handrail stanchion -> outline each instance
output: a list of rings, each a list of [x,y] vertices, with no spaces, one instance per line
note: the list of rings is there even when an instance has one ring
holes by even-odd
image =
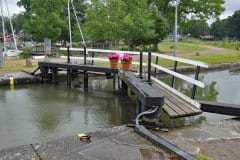
[[[92,60],[91,65],[94,65],[94,60],[95,52],[92,52]]]
[[[84,46],[84,64],[85,66],[87,61],[86,58],[86,46]]]
[[[198,80],[200,70],[200,66],[197,66],[196,69],[195,76],[195,80]],[[192,94],[191,98],[194,99],[195,97],[196,91],[196,87],[198,86],[194,85],[193,84]]]
[[[151,52],[149,52],[148,55],[148,77],[147,82],[150,83],[151,83]]]
[[[175,76],[172,76],[171,88],[172,86],[174,89],[175,80]],[[173,71],[176,72],[177,68],[177,61],[175,61]]]
[[[142,74],[143,64],[143,52],[141,50],[140,55],[140,59],[139,72],[139,78],[142,78]]]
[[[70,48],[71,47],[67,46],[67,63],[70,63]]]
[[[154,77],[156,77],[157,72],[157,68],[155,66],[154,73]],[[157,55],[156,58],[155,64],[158,65],[158,61],[159,57]]]

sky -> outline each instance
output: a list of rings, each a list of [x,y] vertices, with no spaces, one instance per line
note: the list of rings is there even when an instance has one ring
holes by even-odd
[[[226,18],[229,16],[230,16],[235,12],[233,11],[240,10],[240,0],[225,0],[225,4],[222,6],[226,8],[225,12],[221,15],[221,19]],[[7,1],[8,3],[9,8],[10,12],[11,15],[15,13],[18,13],[24,10],[23,8],[19,8],[16,3],[17,3],[18,0],[2,0],[3,2]]]

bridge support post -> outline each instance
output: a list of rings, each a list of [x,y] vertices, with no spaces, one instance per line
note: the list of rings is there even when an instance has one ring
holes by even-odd
[[[71,80],[72,82],[71,73],[71,69],[69,67],[67,70],[67,85],[70,86],[71,86]]]
[[[52,67],[52,81],[53,83],[57,83],[59,79],[58,76],[58,70],[55,66],[53,69]]]
[[[116,74],[113,74],[113,89],[114,91],[118,91],[118,78]]]
[[[42,80],[42,82],[44,82],[48,80],[49,78],[49,68],[47,67],[40,67],[41,74]]]
[[[87,71],[84,71],[84,80],[83,78],[84,82],[84,90],[88,90],[88,75]]]

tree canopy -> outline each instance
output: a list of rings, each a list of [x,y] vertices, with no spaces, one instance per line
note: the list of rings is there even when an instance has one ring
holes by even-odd
[[[164,38],[168,34],[172,27],[174,22],[174,8],[176,7],[170,5],[170,0],[90,0],[79,0],[77,1],[73,1],[75,4],[79,20],[83,24],[84,34],[87,38],[88,41],[94,41],[98,42],[118,40],[124,41],[130,47],[134,47],[139,45],[156,44]],[[17,5],[22,6],[27,10],[24,13],[24,17],[25,21],[24,26],[25,30],[31,34],[36,40],[41,40],[44,38],[50,38],[54,40],[61,39],[68,39],[68,24],[67,11],[66,9],[68,0],[19,0]],[[221,6],[224,2],[224,0],[181,0],[178,5],[179,25],[182,26],[189,21],[189,17],[193,17],[197,20],[205,20],[209,18],[217,18],[225,9]],[[79,32],[77,29],[76,21],[71,16],[72,27],[75,40],[79,39]]]

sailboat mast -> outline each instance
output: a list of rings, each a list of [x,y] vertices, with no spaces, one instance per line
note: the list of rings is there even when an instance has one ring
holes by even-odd
[[[5,27],[4,18],[3,11],[2,0],[0,0],[0,4],[1,14],[2,22],[3,36],[4,50],[6,50],[6,45],[5,32]]]
[[[15,46],[15,49],[18,50],[17,46],[16,39],[13,28],[12,21],[9,10],[8,5],[6,0],[4,0],[6,5],[7,10],[10,23],[12,33]]]

